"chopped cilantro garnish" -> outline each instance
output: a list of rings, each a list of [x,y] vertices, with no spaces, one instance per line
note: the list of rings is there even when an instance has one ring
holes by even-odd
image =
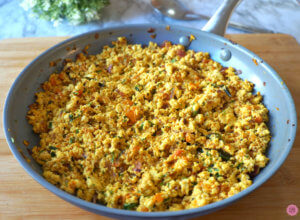
[[[57,150],[57,147],[51,146],[49,146],[49,149],[52,150]]]
[[[142,130],[143,130],[144,125],[144,121],[139,127],[140,132]]]
[[[154,123],[149,120],[148,121],[152,127],[154,124]]]
[[[226,94],[230,97],[232,97],[232,96],[227,87],[225,86],[224,85],[224,90]]]
[[[71,137],[69,141],[69,143],[72,143],[70,144],[74,143],[75,139],[74,137]]]
[[[136,85],[135,88],[136,91],[141,91],[143,88],[144,87],[140,85]]]
[[[200,147],[198,148],[197,149],[198,154],[199,153],[203,153],[203,149]]]
[[[219,151],[218,149],[219,155],[222,159],[222,160],[226,161],[230,160],[231,154],[228,153],[220,149]]]
[[[49,122],[48,127],[50,130],[52,127],[52,122]]]
[[[138,206],[138,203],[125,203],[123,206],[124,209],[127,210],[132,210]]]
[[[210,167],[208,167],[208,172],[212,173],[213,171],[217,171],[218,173],[219,169],[218,168]]]
[[[165,198],[163,202],[166,203],[171,200],[169,199],[171,198]]]
[[[221,175],[217,172],[215,175],[216,178],[223,176]]]
[[[244,163],[242,162],[237,165],[237,169],[241,168],[242,167]]]
[[[115,155],[113,151],[112,156],[111,162],[113,163],[115,158]]]
[[[199,113],[199,109],[195,111],[192,111],[192,117],[194,117]]]

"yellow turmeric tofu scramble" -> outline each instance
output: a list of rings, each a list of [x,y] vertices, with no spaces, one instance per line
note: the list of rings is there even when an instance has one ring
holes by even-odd
[[[166,41],[161,45],[151,42],[146,46],[128,44],[126,38],[121,37],[111,46],[105,46],[100,54],[94,55],[77,54],[76,61],[68,61],[60,73],[53,73],[48,80],[42,85],[43,91],[36,93],[36,101],[30,107],[27,117],[35,133],[40,135],[40,144],[32,149],[33,157],[42,167],[45,179],[65,191],[85,200],[115,208],[148,212],[181,210],[199,207],[227,198],[249,187],[253,178],[268,162],[265,152],[271,137],[270,132],[266,124],[268,120],[268,110],[262,103],[261,93],[253,94],[253,83],[240,79],[233,68],[225,68],[210,58],[208,53],[187,50],[181,45],[174,45]]]

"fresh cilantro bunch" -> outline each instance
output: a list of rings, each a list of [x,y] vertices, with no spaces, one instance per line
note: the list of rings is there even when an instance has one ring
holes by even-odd
[[[39,17],[50,21],[54,22],[54,26],[55,25],[59,24],[63,19],[67,19],[70,23],[75,24],[75,25],[85,23],[92,21],[99,20],[101,16],[101,9],[108,5],[109,5],[109,0],[22,0],[21,6],[26,10],[30,10]]]

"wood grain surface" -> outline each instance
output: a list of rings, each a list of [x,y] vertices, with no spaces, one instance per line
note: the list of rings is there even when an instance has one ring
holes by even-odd
[[[3,130],[1,127],[0,134],[0,219],[96,219],[103,220],[108,218],[96,215],[83,210],[64,201],[45,189],[31,178],[23,169],[12,155],[5,140]],[[241,219],[245,220],[250,219],[300,219],[300,213],[296,216],[292,217],[287,215],[286,208],[289,204],[295,204],[300,208],[300,135],[298,128],[297,137],[292,150],[285,163],[273,177],[257,190],[234,204],[224,209],[198,219]],[[270,64],[279,74],[285,82],[290,90],[294,99],[298,112],[300,111],[300,46],[295,39],[290,36],[281,34],[247,34],[243,35],[227,35],[228,38],[244,46],[257,54]],[[38,55],[46,49],[68,37],[48,37],[46,38],[34,38],[12,39],[4,40],[0,41],[0,110],[2,115],[3,109],[3,104],[8,90],[14,80],[23,68]],[[1,114],[0,123],[2,127],[2,116]]]

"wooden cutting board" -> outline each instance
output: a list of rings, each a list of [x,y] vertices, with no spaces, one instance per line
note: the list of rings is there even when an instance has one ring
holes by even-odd
[[[1,127],[0,134],[0,219],[98,219],[103,220],[108,218],[96,215],[83,210],[70,204],[55,196],[32,179],[23,169],[12,155],[5,140],[3,130]],[[286,209],[289,204],[295,204],[300,208],[300,134],[298,129],[296,141],[290,154],[284,164],[274,176],[262,186],[254,192],[228,207],[224,209],[203,217],[207,219],[290,219],[300,219],[300,212],[294,217],[287,216]],[[243,35],[229,35],[226,37],[244,46],[257,54],[270,64],[280,75],[286,83],[292,93],[298,112],[300,111],[300,46],[292,36],[280,34],[247,34]],[[63,40],[67,39],[67,37],[48,37],[46,38],[34,38],[12,39],[4,40],[0,41],[0,109],[2,114],[4,101],[8,90],[14,80],[23,68],[38,55],[45,50],[55,44]],[[0,123],[2,127],[2,115],[1,115]]]

